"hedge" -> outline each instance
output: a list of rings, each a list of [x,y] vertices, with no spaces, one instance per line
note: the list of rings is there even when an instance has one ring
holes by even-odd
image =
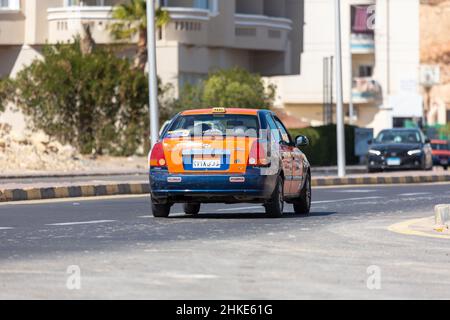
[[[325,125],[327,126],[311,127],[300,129],[293,129],[289,130],[294,139],[299,135],[303,135],[309,138],[310,145],[301,149],[306,155],[312,166],[332,166],[337,165],[336,129],[336,125]],[[356,126],[345,125],[346,165],[359,164],[359,159],[354,152],[354,133]]]

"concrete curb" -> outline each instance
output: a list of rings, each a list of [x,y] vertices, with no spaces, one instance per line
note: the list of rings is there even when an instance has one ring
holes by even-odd
[[[142,170],[118,171],[98,171],[86,172],[66,173],[62,172],[52,173],[37,173],[15,174],[0,174],[0,180],[10,180],[46,178],[70,178],[85,177],[124,176],[139,176],[148,175],[148,169],[140,169]],[[329,167],[314,167],[311,169],[313,174],[318,174],[331,176],[337,174],[337,169]],[[367,173],[367,168],[353,168],[348,165],[346,170],[347,174],[363,174]]]
[[[134,184],[119,184],[97,185],[87,185],[79,186],[59,187],[22,189],[0,190],[0,202],[22,201],[31,200],[40,200],[51,199],[66,198],[89,197],[119,195],[130,195],[147,194],[150,192],[149,185],[145,183],[141,184],[136,183]]]
[[[0,190],[0,202],[54,199],[65,198],[89,197],[119,195],[132,195],[149,194],[150,188],[148,183],[126,183],[124,184],[86,185],[77,186],[59,187],[32,188],[28,189],[12,189]],[[414,176],[392,177],[360,177],[338,178],[312,178],[312,186],[332,186],[355,185],[399,184],[417,183],[450,182],[450,175],[432,175],[430,176]]]
[[[327,177],[323,178],[312,178],[312,186],[319,186],[362,185],[389,184],[398,184],[421,183],[446,182],[450,182],[450,175],[424,175],[422,176],[413,176],[391,177],[392,176],[380,177],[367,176],[361,177],[337,178],[331,178]]]

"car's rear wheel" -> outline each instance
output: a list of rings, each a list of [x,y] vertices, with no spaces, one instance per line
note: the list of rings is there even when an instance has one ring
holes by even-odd
[[[152,213],[154,217],[160,217],[165,218],[163,217],[168,217],[170,213],[171,204],[166,204],[156,203],[152,198]]]
[[[185,214],[190,215],[195,215],[199,213],[201,205],[200,203],[184,203],[183,208]]]
[[[272,217],[280,217],[283,215],[284,203],[284,196],[283,179],[280,177],[278,177],[276,186],[274,191],[269,201],[265,203],[265,208],[266,214],[270,215]]]
[[[312,196],[311,187],[311,178],[309,174],[308,174],[306,178],[304,187],[303,188],[297,201],[293,203],[294,211],[296,214],[300,214],[307,215],[310,213],[311,201],[311,194]]]

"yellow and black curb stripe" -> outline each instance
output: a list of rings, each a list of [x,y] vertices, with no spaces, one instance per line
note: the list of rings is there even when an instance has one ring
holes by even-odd
[[[364,185],[387,184],[398,184],[421,183],[446,182],[450,182],[450,175],[424,175],[422,176],[410,176],[392,177],[388,176],[384,177],[372,177],[368,176],[364,177],[334,178],[312,178],[312,186],[331,186],[354,185]]]
[[[67,198],[92,197],[101,196],[128,195],[150,194],[150,188],[148,183],[130,183],[126,184],[89,185],[79,186],[60,187],[0,190],[0,202],[22,201],[31,200],[41,200]],[[312,186],[333,186],[356,185],[396,184],[421,183],[446,182],[450,182],[450,175],[431,175],[426,176],[381,177],[369,177],[329,178],[312,178]]]
[[[20,189],[0,190],[0,202],[35,200],[40,200],[64,198],[94,197],[99,196],[126,195],[148,194],[150,192],[149,185],[145,183],[141,184],[135,183],[137,184],[121,184],[99,185],[74,186],[66,187],[37,188],[29,189]]]

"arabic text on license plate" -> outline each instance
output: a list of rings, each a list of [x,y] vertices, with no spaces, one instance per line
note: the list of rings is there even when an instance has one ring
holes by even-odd
[[[401,164],[401,162],[400,158],[388,158],[387,161],[387,165],[392,166],[396,166]]]
[[[208,160],[195,160],[194,158],[193,163],[193,168],[196,169],[201,169],[216,168],[220,168],[220,160],[212,160],[214,159]]]

